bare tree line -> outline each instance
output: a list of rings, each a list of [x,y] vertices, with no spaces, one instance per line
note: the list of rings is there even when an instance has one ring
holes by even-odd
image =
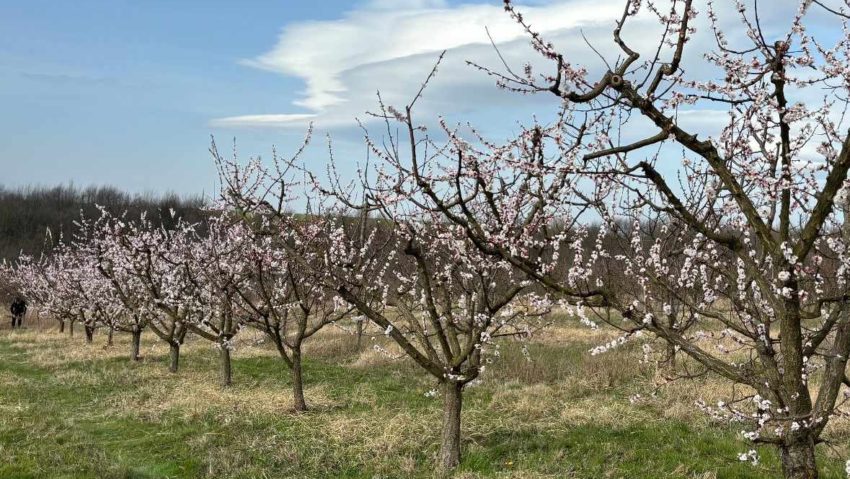
[[[13,260],[22,252],[36,255],[49,248],[51,242],[63,235],[68,236],[75,231],[74,223],[82,213],[90,217],[98,213],[97,206],[102,206],[116,213],[127,212],[128,216],[138,218],[143,211],[153,218],[169,218],[168,212],[173,209],[189,220],[200,220],[204,199],[200,196],[182,197],[174,193],[161,195],[151,194],[133,195],[110,186],[93,186],[82,188],[71,185],[52,186],[28,186],[16,188],[0,188],[0,259]],[[50,232],[51,238],[46,238],[46,231]]]

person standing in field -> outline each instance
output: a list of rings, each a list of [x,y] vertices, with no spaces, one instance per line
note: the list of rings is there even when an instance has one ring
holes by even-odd
[[[12,315],[12,330],[16,327],[20,328],[22,325],[22,321],[25,314],[27,310],[27,305],[25,301],[22,297],[19,296],[15,298],[11,304],[10,311]]]

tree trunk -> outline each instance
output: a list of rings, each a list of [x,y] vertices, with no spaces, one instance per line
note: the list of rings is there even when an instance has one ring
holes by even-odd
[[[814,441],[810,438],[792,444],[780,446],[780,455],[783,472],[784,479],[818,479],[818,473],[815,456],[815,448]]]
[[[137,327],[132,331],[131,352],[131,361],[140,361],[140,350],[141,330]]]
[[[114,342],[113,343],[114,329],[110,327],[108,334],[107,341],[107,347],[109,347],[113,346]]]
[[[59,320],[59,334],[64,333],[65,327],[65,321],[63,320]]]
[[[75,322],[72,320],[71,319],[69,326],[69,336],[73,338],[74,336],[74,328]]]
[[[455,468],[460,463],[460,455],[461,449],[460,445],[461,433],[462,385],[449,381],[443,384],[444,392],[444,409],[441,450],[440,453],[440,466],[444,472]]]
[[[362,340],[364,325],[364,320],[360,319],[362,320],[357,321],[356,324],[356,342],[357,350],[360,351],[361,349]]]
[[[666,363],[667,369],[671,372],[675,373],[676,365],[676,347],[674,344],[667,342],[667,352]]]
[[[667,369],[671,372],[675,374],[676,362],[676,356],[677,350],[676,345],[671,342],[667,342],[666,352],[667,356],[665,359]],[[672,330],[676,329],[676,310],[679,308],[675,308],[667,315],[667,327]]]
[[[230,349],[227,345],[220,344],[220,379],[222,387],[228,387],[232,385],[232,373]]]
[[[170,364],[169,371],[175,374],[178,370],[180,350],[180,344],[175,342],[170,343]]]
[[[94,341],[93,340],[94,328],[86,325],[84,327],[86,338],[86,342],[90,344]]]
[[[300,345],[297,345],[292,352],[292,370],[293,392],[294,408],[296,412],[304,412],[308,409],[305,401],[303,388],[302,361]]]

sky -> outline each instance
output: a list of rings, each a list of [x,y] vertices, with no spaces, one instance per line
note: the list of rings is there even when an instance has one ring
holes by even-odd
[[[208,150],[212,135],[222,150],[229,151],[234,139],[241,157],[270,155],[273,145],[282,155],[297,148],[309,124],[315,124],[314,142],[304,159],[310,167],[323,168],[328,156],[327,137],[333,142],[335,157],[345,174],[366,157],[359,119],[371,130],[380,130],[365,113],[377,109],[379,91],[385,103],[402,106],[414,95],[443,49],[449,52],[416,112],[429,123],[443,116],[452,121],[468,121],[494,137],[507,137],[533,118],[554,114],[558,105],[551,97],[518,95],[496,89],[493,79],[465,64],[468,59],[500,70],[500,61],[488,38],[488,31],[509,63],[517,67],[530,60],[545,71],[547,64],[531,52],[526,34],[503,12],[501,0],[241,0],[0,0],[0,185],[113,185],[134,193],[212,194],[216,188],[215,169]],[[582,33],[593,44],[609,48],[612,24],[622,10],[623,0],[529,0],[516,2],[535,26],[572,58],[599,69],[604,65],[580,38]],[[640,48],[652,50],[649,20],[637,18],[625,37]],[[689,116],[696,123],[711,121],[713,111]],[[795,1],[780,0],[778,4],[794,7]],[[765,11],[766,23],[776,11]],[[692,68],[701,68],[698,55]]]

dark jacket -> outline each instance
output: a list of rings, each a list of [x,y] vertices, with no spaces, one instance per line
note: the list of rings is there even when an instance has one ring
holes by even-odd
[[[12,303],[10,309],[11,313],[16,316],[25,314],[27,309],[27,304],[23,299],[17,298]]]

